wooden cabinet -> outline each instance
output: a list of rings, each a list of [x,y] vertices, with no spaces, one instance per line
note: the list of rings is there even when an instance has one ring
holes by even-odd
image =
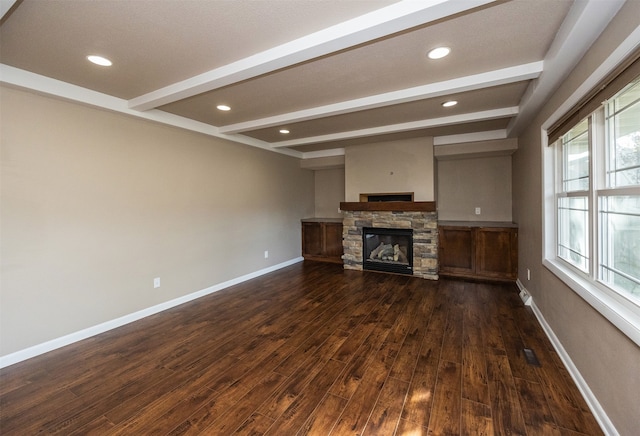
[[[342,219],[306,219],[302,221],[302,254],[305,259],[338,263],[342,263],[343,246],[342,245]]]
[[[506,281],[512,281],[517,279],[517,229],[513,224],[497,223],[464,223],[458,222],[454,224],[439,224],[439,274],[445,276]]]

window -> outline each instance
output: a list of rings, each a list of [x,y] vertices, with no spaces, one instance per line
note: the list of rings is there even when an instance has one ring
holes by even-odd
[[[640,186],[640,77],[609,101],[604,108],[606,119],[606,169],[605,188],[598,196],[600,226],[598,234],[600,249],[598,278],[614,289],[630,295],[636,302],[640,302],[640,194],[637,190]]]
[[[553,155],[555,171],[554,195],[555,209],[555,253],[547,253],[547,258],[556,259],[555,265],[575,280],[585,283],[593,294],[605,299],[611,296],[624,307],[630,308],[635,317],[640,314],[640,77],[638,77],[594,111],[569,129],[553,145]]]
[[[561,187],[558,193],[558,256],[569,262],[583,271],[588,272],[589,251],[588,235],[589,225],[589,196],[590,172],[589,121],[585,119],[563,136],[560,141],[560,160],[562,164],[561,179]]]

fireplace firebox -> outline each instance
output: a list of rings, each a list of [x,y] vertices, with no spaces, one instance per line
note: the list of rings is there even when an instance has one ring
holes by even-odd
[[[377,228],[365,227],[362,229],[363,245],[363,270],[369,270],[389,272],[402,274],[413,275],[413,229]]]

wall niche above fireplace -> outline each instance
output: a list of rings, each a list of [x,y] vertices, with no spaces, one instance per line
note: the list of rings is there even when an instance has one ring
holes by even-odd
[[[384,193],[360,194],[360,202],[379,202],[402,201],[406,202],[414,200],[414,192],[407,192],[405,193]]]

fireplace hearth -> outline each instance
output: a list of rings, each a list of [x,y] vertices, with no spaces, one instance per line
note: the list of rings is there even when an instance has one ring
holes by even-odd
[[[388,272],[411,275],[413,274],[413,229],[375,228],[364,227],[362,232],[363,238],[363,269]]]

